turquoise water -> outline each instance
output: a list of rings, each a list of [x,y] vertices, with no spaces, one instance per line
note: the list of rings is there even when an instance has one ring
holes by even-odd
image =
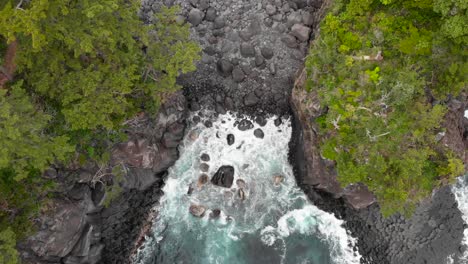
[[[189,129],[180,151],[181,157],[170,170],[164,189],[164,195],[160,204],[154,208],[159,213],[145,243],[134,258],[134,263],[150,264],[155,263],[295,263],[326,264],[359,263],[360,255],[352,250],[355,241],[342,226],[342,222],[330,214],[320,210],[310,203],[296,184],[291,166],[288,162],[288,144],[291,134],[291,124],[288,120],[276,128],[273,123],[274,118],[268,119],[267,125],[261,128],[266,136],[262,139],[256,138],[253,133],[255,128],[244,132],[234,127],[235,118],[229,114],[220,116],[210,129],[200,124]],[[200,156],[204,153],[210,155],[209,169],[206,173],[210,179],[220,166],[229,165],[235,168],[234,182],[231,188],[225,188],[213,185],[209,182],[203,185],[197,185],[198,178],[203,173],[200,169]],[[190,205],[202,205],[207,209],[203,217],[199,218],[190,214],[189,209]],[[235,143],[229,147],[226,141],[226,135],[232,133],[235,137]],[[209,217],[214,209],[222,210],[218,218]],[[275,184],[274,178],[279,174],[284,181]],[[238,194],[241,187],[245,195],[245,199],[241,199]],[[193,188],[192,194],[187,194],[190,184]],[[245,186],[237,182],[240,178],[245,182]]]

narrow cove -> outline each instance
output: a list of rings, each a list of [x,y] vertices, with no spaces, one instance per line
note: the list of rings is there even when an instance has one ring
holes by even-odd
[[[134,259],[134,263],[316,263],[359,263],[360,255],[353,250],[355,241],[342,226],[343,221],[319,209],[309,202],[306,196],[296,183],[291,166],[288,161],[288,146],[292,128],[289,120],[273,122],[279,118],[271,117],[266,120],[266,124],[262,127],[254,122],[240,120],[233,115],[225,114],[218,117],[209,129],[200,123],[189,128],[180,150],[181,157],[170,170],[163,189],[165,194],[160,203],[155,209],[158,213],[152,229]],[[210,179],[221,166],[232,166],[234,170],[233,185],[229,188],[215,185],[200,176],[206,173]],[[194,216],[188,209],[192,206],[197,206],[199,217]],[[228,134],[231,141],[228,145]]]

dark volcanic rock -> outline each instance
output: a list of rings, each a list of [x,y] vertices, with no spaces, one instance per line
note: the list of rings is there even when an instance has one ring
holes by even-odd
[[[248,94],[244,97],[244,104],[247,106],[252,106],[256,105],[259,101],[259,98],[254,94],[256,93],[252,92]]]
[[[220,59],[217,64],[217,68],[219,72],[222,76],[226,77],[230,76],[234,68],[232,63],[227,60],[223,59]]]
[[[227,141],[228,145],[233,145],[235,142],[235,138],[233,134],[228,134],[227,137]]]
[[[233,80],[238,83],[242,82],[245,78],[245,75],[241,68],[237,67],[235,68],[234,69],[232,73],[233,77]]]
[[[210,156],[208,154],[204,153],[200,156],[200,158],[201,160],[206,162],[210,161]]]
[[[204,13],[200,10],[195,8],[191,10],[188,16],[188,20],[193,26],[197,26],[198,25],[202,22],[204,15]]]
[[[311,31],[311,29],[301,24],[296,24],[294,25],[293,26],[291,32],[293,36],[297,37],[299,40],[303,42],[308,41]]]
[[[248,43],[241,43],[240,48],[241,55],[244,57],[254,57],[255,55],[255,50],[252,44]]]
[[[258,138],[262,138],[260,139],[264,138],[264,132],[259,128],[258,128],[254,130],[254,136]]]
[[[245,131],[250,129],[254,127],[253,123],[249,120],[247,119],[243,119],[239,122],[238,127],[238,129],[242,131]]]
[[[200,170],[203,172],[208,172],[209,168],[209,165],[205,163],[201,163],[203,164],[200,164]]]
[[[222,187],[229,188],[232,186],[234,178],[234,167],[230,166],[221,166],[211,179],[211,183],[218,186]]]
[[[189,211],[193,216],[198,217],[203,217],[204,213],[205,213],[206,209],[204,206],[200,205],[191,204],[189,208]]]
[[[217,209],[214,209],[210,214],[210,218],[215,219],[219,218],[220,214],[221,214],[221,210]]]

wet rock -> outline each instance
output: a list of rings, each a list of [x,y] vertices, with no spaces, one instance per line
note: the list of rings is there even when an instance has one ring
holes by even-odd
[[[204,13],[200,10],[195,8],[190,11],[188,16],[188,20],[193,26],[197,26],[198,25],[202,22],[204,15]]]
[[[244,199],[245,201],[246,196],[244,191],[242,188],[238,190],[237,194],[239,199],[243,201]]]
[[[205,127],[210,128],[213,126],[212,122],[209,120],[208,120],[204,122]]]
[[[277,127],[281,125],[282,123],[282,121],[281,117],[278,117],[278,118],[274,120],[274,125]]]
[[[258,128],[254,130],[254,136],[257,138],[263,139],[264,137],[264,132],[259,128]]]
[[[227,137],[227,141],[228,145],[233,145],[235,142],[235,138],[233,134],[228,134]]]
[[[280,175],[275,175],[273,178],[274,185],[277,186],[281,184],[284,180],[284,176]]]
[[[291,34],[303,42],[308,41],[310,36],[311,30],[310,28],[305,26],[301,24],[294,24],[291,30]]]
[[[233,193],[229,190],[228,190],[224,192],[223,195],[225,200],[229,200],[233,197]]]
[[[247,119],[243,119],[239,122],[238,127],[238,129],[241,131],[245,131],[250,129],[254,127],[253,123],[249,120]]]
[[[259,98],[254,94],[256,93],[252,92],[248,94],[244,97],[244,105],[248,106],[252,106],[256,105],[259,101]]]
[[[268,60],[272,58],[273,58],[274,53],[272,49],[268,47],[265,47],[261,48],[261,53],[264,58]]]
[[[200,104],[194,101],[190,102],[190,103],[189,107],[191,111],[199,111],[201,108]]]
[[[233,80],[238,83],[242,82],[245,78],[245,75],[241,68],[237,67],[235,68],[234,69],[232,73],[233,77]]]
[[[202,163],[200,166],[200,170],[203,172],[208,172],[209,168],[209,165],[205,163]]]
[[[200,175],[197,181],[197,187],[200,188],[207,183],[209,179],[208,175],[204,174],[203,174],[201,175]]]
[[[219,103],[217,103],[215,107],[215,111],[220,114],[225,114],[227,113],[223,106]]]
[[[220,74],[224,77],[226,77],[230,76],[234,68],[233,64],[227,60],[223,59],[220,59],[217,63],[217,69]]]
[[[222,165],[218,170],[211,179],[211,183],[218,186],[226,188],[230,188],[232,186],[234,178],[234,167],[227,165]]]
[[[194,129],[195,130],[191,130],[188,135],[188,138],[192,141],[196,141],[198,139],[200,132],[198,130]]]
[[[200,158],[201,160],[206,162],[210,161],[210,156],[208,154],[204,153],[200,156]]]
[[[237,187],[243,189],[247,188],[246,187],[246,182],[242,179],[237,179],[236,182]]]
[[[267,124],[267,120],[263,117],[262,116],[258,116],[255,118],[255,122],[261,126],[263,127],[264,126]]]
[[[191,195],[193,193],[194,187],[193,189],[193,185],[191,182],[191,185],[190,183],[187,191],[187,195]]]
[[[209,216],[211,217],[209,218],[215,219],[219,218],[221,213],[221,210],[219,209],[216,209],[212,210]]]
[[[242,43],[241,42],[240,48],[240,52],[242,56],[247,58],[248,57],[254,57],[255,55],[255,50],[253,45],[249,43],[244,43],[246,42]]]
[[[193,216],[198,217],[203,217],[206,210],[206,208],[204,206],[200,205],[191,204],[189,208],[189,211]]]

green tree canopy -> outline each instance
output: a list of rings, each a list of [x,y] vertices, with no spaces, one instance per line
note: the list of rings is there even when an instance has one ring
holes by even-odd
[[[446,101],[467,89],[466,80],[468,69],[466,47],[468,22],[466,18],[467,1],[453,0],[449,1],[437,0],[336,0],[331,11],[322,22],[320,36],[313,43],[306,64],[310,76],[307,87],[317,93],[322,105],[327,111],[319,118],[322,156],[337,162],[338,180],[344,185],[360,182],[366,184],[376,195],[385,216],[398,212],[410,214],[416,205],[437,187],[452,180],[463,173],[464,167],[460,157],[437,142],[437,136],[444,133],[441,123],[447,111]]]
[[[145,24],[137,15],[141,4],[139,0],[104,0],[100,1],[78,0],[1,0],[0,5],[0,201],[0,231],[10,225],[20,240],[32,229],[27,226],[32,215],[37,212],[40,200],[51,185],[38,176],[50,165],[55,163],[66,164],[74,152],[89,158],[97,157],[94,149],[97,141],[111,141],[110,135],[117,135],[124,121],[143,111],[155,114],[164,96],[178,89],[175,78],[180,74],[195,70],[194,61],[199,59],[200,47],[189,36],[189,25],[175,22],[179,9],[163,7],[155,16],[155,24]],[[0,255],[2,255],[2,236],[10,237],[9,233],[0,233]]]

